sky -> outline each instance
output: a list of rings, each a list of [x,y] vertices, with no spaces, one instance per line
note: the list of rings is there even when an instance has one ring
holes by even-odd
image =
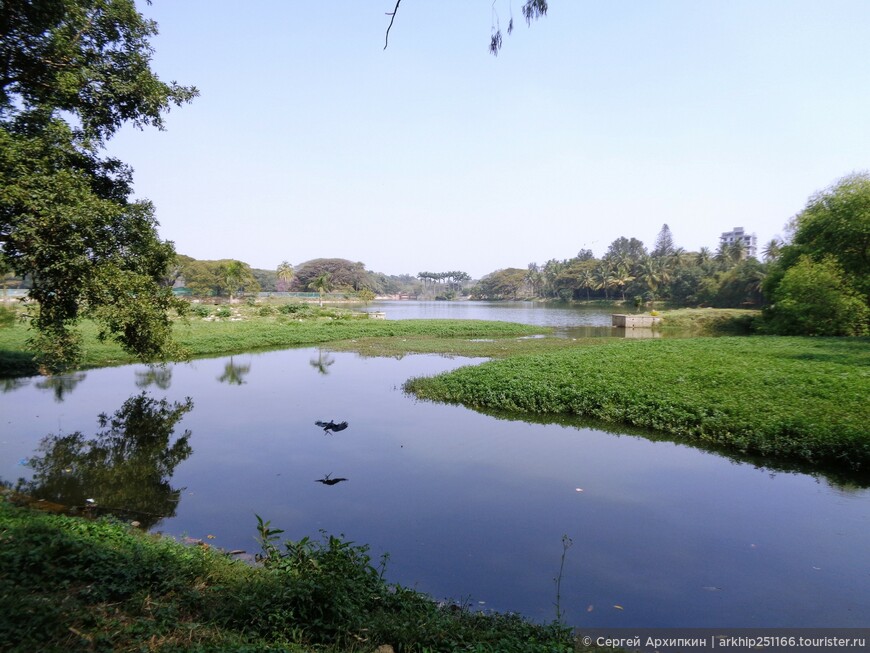
[[[651,249],[663,224],[668,224],[676,245],[690,251],[718,245],[719,234],[738,226],[757,234],[760,246],[779,234],[810,197],[849,173],[870,169],[870,2],[863,0],[550,0],[548,16],[527,27],[521,15],[522,0],[402,0],[385,49],[385,33],[395,0],[250,0],[155,0],[139,9],[159,24],[152,66],[162,80],[197,86],[201,96],[168,114],[165,130],[124,128],[109,144],[109,153],[133,166],[136,195],[154,202],[161,237],[173,241],[178,252],[199,259],[235,258],[261,269],[328,256],[364,262],[368,270],[392,274],[462,270],[477,278],[498,269],[568,258],[587,248],[600,258],[616,237],[637,237]],[[493,23],[505,31],[512,12],[516,26],[497,58],[487,52]]]

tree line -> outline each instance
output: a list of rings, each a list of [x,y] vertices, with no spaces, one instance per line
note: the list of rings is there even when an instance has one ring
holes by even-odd
[[[763,309],[763,319],[758,326],[760,332],[799,335],[870,335],[870,173],[853,173],[810,197],[804,209],[787,223],[784,238],[774,238],[762,248],[762,261],[748,255],[742,242],[722,243],[715,252],[705,247],[691,253],[676,245],[668,225],[663,225],[651,252],[636,238],[621,237],[612,242],[604,256],[597,260],[589,250],[581,250],[576,257],[564,260],[551,259],[541,266],[531,262],[526,268],[508,268],[489,273],[471,290],[472,297],[484,299],[515,299],[556,298],[564,300],[624,300],[639,307],[661,301],[677,306],[745,307]]]
[[[29,318],[34,331],[28,346],[45,372],[74,367],[82,357],[77,323],[86,317],[99,324],[101,338],[111,338],[142,360],[166,360],[179,352],[172,338],[172,316],[186,311],[186,303],[173,295],[172,287],[185,264],[188,278],[209,292],[234,296],[271,280],[287,288],[325,292],[327,288],[393,294],[418,283],[438,285],[437,274],[460,289],[466,284],[453,273],[390,276],[366,271],[363,264],[335,259],[318,259],[260,274],[241,261],[227,260],[200,265],[176,256],[173,244],[159,237],[153,204],[133,196],[133,169],[106,153],[107,142],[125,125],[163,129],[165,112],[195,99],[197,88],[163,81],[150,68],[157,25],[138,12],[134,0],[14,0],[4,3],[0,20],[0,273],[27,281],[31,303]],[[868,330],[868,248],[870,244],[870,178],[863,172],[845,178],[811,198],[805,210],[792,221],[787,239],[768,244],[763,262],[744,256],[737,245],[688,253],[674,245],[668,229],[663,228],[651,252],[637,238],[618,238],[600,260],[585,250],[572,259],[493,272],[475,285],[474,296],[484,298],[555,297],[562,299],[615,299],[645,303],[667,300],[681,305],[764,306],[769,328],[782,332],[821,334],[866,334]],[[523,5],[526,20],[546,14],[547,3],[534,0]]]

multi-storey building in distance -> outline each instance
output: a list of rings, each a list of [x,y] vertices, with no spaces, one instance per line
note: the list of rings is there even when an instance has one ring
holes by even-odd
[[[757,238],[755,233],[750,234],[746,234],[743,227],[735,227],[732,231],[723,233],[720,237],[720,243],[727,245],[738,241],[743,243],[746,251],[746,256],[757,258]]]

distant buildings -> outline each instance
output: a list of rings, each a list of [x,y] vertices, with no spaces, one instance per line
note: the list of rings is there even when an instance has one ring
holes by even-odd
[[[755,233],[750,234],[746,234],[743,227],[735,227],[732,231],[722,233],[720,237],[720,244],[729,245],[738,241],[743,243],[746,252],[746,256],[757,258],[757,238]]]

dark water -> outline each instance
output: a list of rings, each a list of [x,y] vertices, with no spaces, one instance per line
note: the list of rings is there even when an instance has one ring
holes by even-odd
[[[552,619],[563,534],[574,540],[566,555],[561,602],[569,623],[588,626],[867,626],[870,608],[870,491],[794,473],[775,473],[686,446],[575,426],[503,420],[458,407],[417,402],[400,390],[409,377],[448,370],[474,361],[412,355],[401,359],[365,359],[353,354],[300,349],[198,361],[154,370],[140,365],[81,373],[64,387],[32,378],[0,395],[0,478],[10,481],[40,472],[44,487],[117,507],[137,508],[126,516],[178,537],[202,538],[216,546],[255,552],[255,513],[296,539],[322,529],[371,546],[374,557],[389,551],[388,578],[439,597],[466,600],[481,607],[517,611],[541,620]],[[169,437],[152,446],[113,449],[112,434],[97,424],[98,413],[112,414],[143,390],[151,398],[179,402],[191,396],[193,408],[182,412]],[[59,447],[36,450],[40,439],[49,434],[68,436],[78,430],[106,455],[96,467],[82,458],[64,458]],[[155,410],[146,433],[167,432],[167,416]],[[348,421],[347,429],[328,436],[314,421]],[[128,480],[124,488],[105,478],[106,467]],[[314,482],[328,477],[348,479],[332,486]],[[188,450],[176,445],[189,429]],[[154,468],[145,474],[131,460]]]

